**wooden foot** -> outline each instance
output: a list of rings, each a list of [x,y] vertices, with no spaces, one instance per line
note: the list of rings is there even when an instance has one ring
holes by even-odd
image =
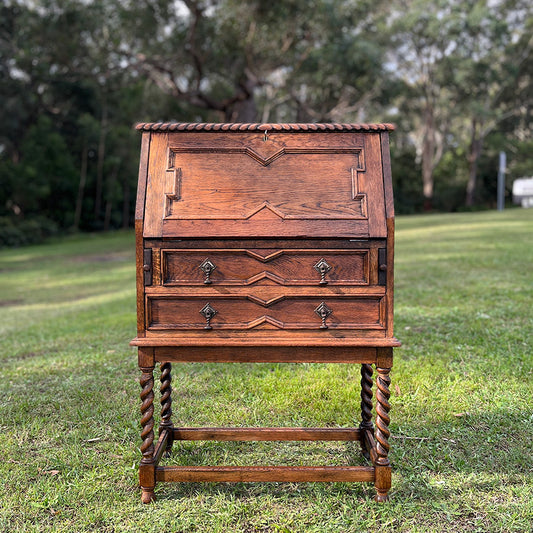
[[[391,466],[375,466],[375,482],[376,492],[375,501],[380,503],[384,502],[389,501],[389,497],[388,493],[390,489],[391,485]]]
[[[153,490],[144,490],[143,488],[141,496],[141,500],[143,504],[148,504],[154,502],[155,502],[156,498],[154,493]]]
[[[391,487],[391,466],[381,466],[377,465],[375,468],[375,485],[376,491],[375,502],[385,502],[389,500],[389,496],[388,493]]]
[[[390,497],[389,499],[388,493],[387,491],[383,492],[381,491],[377,491],[377,493],[375,497],[375,501],[379,503],[383,503],[389,501]]]

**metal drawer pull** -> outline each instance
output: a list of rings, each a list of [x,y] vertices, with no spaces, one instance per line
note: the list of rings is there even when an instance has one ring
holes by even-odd
[[[211,284],[212,282],[210,278],[210,277],[212,273],[216,268],[215,264],[211,262],[209,258],[206,258],[199,267],[204,273],[206,277],[204,284]]]
[[[206,326],[204,326],[204,329],[208,330],[212,330],[212,326],[210,324],[211,320],[217,313],[217,311],[209,304],[211,303],[207,303],[199,312],[205,317],[206,321]]]
[[[321,279],[319,283],[321,285],[327,285],[328,283],[325,279],[326,274],[330,271],[332,267],[328,264],[324,258],[321,258],[314,266],[314,267],[319,273],[321,275]]]
[[[321,302],[321,304],[315,309],[315,313],[320,317],[322,321],[322,326],[321,324],[320,329],[328,329],[328,327],[326,323],[326,319],[332,314],[332,310],[327,306],[325,302]]]

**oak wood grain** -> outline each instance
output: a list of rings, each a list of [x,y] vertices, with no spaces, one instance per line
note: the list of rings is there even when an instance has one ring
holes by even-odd
[[[291,332],[285,337],[279,335],[273,338],[270,332],[253,336],[248,332],[234,332],[225,335],[211,336],[192,331],[178,335],[172,334],[157,334],[151,333],[145,337],[136,337],[130,342],[130,346],[147,347],[182,347],[188,349],[196,347],[201,350],[203,348],[218,348],[226,346],[230,348],[238,347],[247,348],[279,348],[288,347],[319,348],[324,352],[327,347],[332,349],[343,348],[386,347],[398,347],[402,345],[396,338],[384,337],[379,337],[372,332],[371,336],[362,331],[359,336],[337,335],[335,331],[330,332],[327,330],[328,335],[312,336],[307,332]]]
[[[357,441],[361,439],[358,428],[310,428],[303,427],[249,428],[235,427],[231,428],[215,427],[192,428],[178,427],[174,429],[174,439],[179,440],[202,440],[225,441]]]
[[[349,466],[219,466],[161,466],[156,468],[156,481],[193,482],[363,482],[373,482],[375,477],[374,472],[374,467]]]
[[[249,362],[262,363],[363,363],[371,364],[376,362],[376,348],[364,347],[328,347],[326,351],[325,347],[307,346],[242,346],[237,347],[231,346],[205,346],[201,347],[195,346],[160,346],[155,349],[155,356],[158,361],[181,362],[206,362],[229,363]]]

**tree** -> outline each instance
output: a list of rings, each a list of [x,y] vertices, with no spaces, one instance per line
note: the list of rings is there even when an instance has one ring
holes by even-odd
[[[132,127],[139,109],[167,114],[165,110],[178,108],[168,98],[145,90],[144,81],[127,68],[122,50],[125,43],[121,1],[111,0],[41,0],[37,3],[12,0],[0,6],[0,96],[4,105],[0,106],[0,119],[4,127],[0,131],[0,216],[6,215],[14,219],[36,215],[32,207],[28,212],[29,199],[40,194],[42,180],[49,202],[40,205],[40,214],[55,217],[62,227],[71,225],[83,229],[101,229],[106,226],[128,224],[134,200],[135,166],[138,138]],[[74,186],[55,183],[52,175],[44,173],[34,174],[28,166],[28,152],[38,153],[41,160],[41,167],[46,167],[50,158],[57,161],[54,151],[42,150],[42,145],[50,143],[57,148],[61,143],[67,149],[70,162],[64,176],[71,175],[72,164],[78,173]],[[117,199],[117,187],[122,189],[124,197],[122,207]],[[64,205],[61,214],[53,206],[61,199]],[[25,206],[18,202],[25,186]],[[36,127],[43,134],[42,138],[32,134]],[[20,183],[22,175],[27,179]]]
[[[397,4],[391,27],[397,47],[393,59],[394,66],[408,88],[400,97],[400,108],[413,117],[413,137],[421,163],[425,203],[427,210],[433,204],[434,172],[450,143],[466,146],[468,169],[466,205],[473,205],[478,163],[481,154],[485,137],[507,117],[518,114],[531,98],[531,93],[515,99],[510,88],[524,86],[525,66],[532,51],[531,24],[531,8],[529,3],[518,0],[501,0],[497,2],[482,0],[441,0],[430,3],[418,0],[400,0]]]
[[[501,145],[517,156],[508,160],[516,172],[527,172],[533,103],[531,90],[533,9],[526,0],[392,0],[268,0],[31,0],[4,0],[0,5],[0,123],[0,220],[16,225],[37,216],[56,220],[60,226],[91,230],[129,225],[133,208],[139,140],[131,125],[137,121],[320,122],[396,122],[400,126],[393,138],[393,155],[402,175],[394,179],[407,198],[398,198],[398,204],[410,212],[433,206],[457,209],[461,188],[467,187],[467,204],[484,197],[480,185],[489,180],[491,160]]]
[[[309,25],[309,32],[295,44],[295,59],[290,61],[284,69],[283,85],[279,83],[278,93],[284,100],[289,122],[295,119],[304,122],[357,122],[380,121],[394,91],[383,61],[388,39],[383,27],[388,14],[387,2],[341,1],[335,2],[316,2],[310,19],[303,21]]]
[[[391,67],[406,87],[398,99],[399,109],[412,117],[412,136],[421,165],[423,187],[424,207],[427,211],[432,208],[434,191],[434,170],[445,152],[448,133],[455,109],[455,96],[446,70],[447,60],[454,50],[455,46],[451,37],[456,31],[457,20],[461,12],[460,2],[441,0],[429,3],[422,0],[400,0],[394,4],[390,25],[394,47],[391,51]]]
[[[514,117],[516,123],[533,101],[533,93],[524,90],[531,75],[531,63],[533,55],[533,37],[530,30],[533,23],[533,9],[529,3],[512,0],[502,0],[498,2],[469,2],[470,8],[461,19],[461,25],[457,37],[457,50],[450,62],[450,70],[454,75],[459,106],[463,119],[461,123],[469,126],[462,129],[469,132],[469,139],[463,141],[467,146],[468,176],[465,204],[471,207],[474,203],[479,161],[487,134],[502,126],[502,122],[507,118]]]
[[[191,105],[202,118],[234,122],[311,120],[338,120],[359,114],[367,102],[380,95],[382,66],[375,21],[376,3],[347,1],[317,0],[311,1],[296,0],[248,1],[244,10],[242,2],[235,0],[185,0],[181,3],[158,1],[156,9],[151,5],[135,2],[128,6],[127,13],[137,21],[136,35],[145,34],[147,39],[131,42],[131,65],[158,85],[161,90]]]

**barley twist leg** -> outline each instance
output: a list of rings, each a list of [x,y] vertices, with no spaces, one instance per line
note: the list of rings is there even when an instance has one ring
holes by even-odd
[[[390,408],[389,397],[390,399],[390,368],[381,368],[377,367],[378,375],[376,381],[377,388],[376,395],[376,428],[375,432],[377,459],[376,460],[376,487],[377,491],[376,500],[380,502],[387,501],[391,482],[390,461],[389,463],[388,454],[390,447],[388,440],[390,436],[389,426],[390,420],[389,414]]]
[[[171,381],[171,362],[165,362],[160,365],[161,370],[160,381],[161,382],[160,387],[161,397],[160,401],[161,405],[161,421],[159,429],[160,434],[164,430],[168,430],[168,434],[165,455],[168,457],[171,451],[173,443],[173,424],[171,420],[172,412],[172,400],[171,396],[172,392]]]
[[[361,364],[361,416],[362,420],[359,427],[361,432],[361,445],[363,454],[367,459],[371,458],[369,452],[364,435],[365,430],[369,430],[373,431],[372,416],[372,397],[373,395],[372,390],[373,382],[372,378],[373,370],[371,364]]]
[[[142,457],[140,467],[140,482],[142,493],[141,498],[143,503],[149,503],[155,500],[154,490],[155,486],[154,445],[153,443],[154,439],[154,408],[153,404],[154,398],[153,387],[154,383],[153,372],[154,366],[150,367],[141,367],[142,374],[140,379],[141,391],[141,440],[142,438],[141,449]]]

